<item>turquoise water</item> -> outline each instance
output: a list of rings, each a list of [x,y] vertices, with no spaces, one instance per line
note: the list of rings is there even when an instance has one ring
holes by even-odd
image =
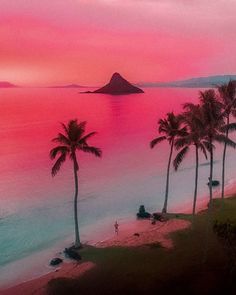
[[[1,148],[0,159],[1,175],[0,200],[0,287],[9,284],[22,274],[37,269],[37,273],[46,268],[48,260],[53,253],[62,249],[65,244],[73,242],[74,225],[73,220],[73,197],[74,189],[72,163],[66,163],[56,177],[52,178],[50,174],[52,163],[48,158],[49,151],[53,146],[51,140],[60,129],[59,122],[75,118],[88,121],[88,132],[96,130],[98,134],[90,143],[103,148],[103,159],[97,159],[90,155],[78,154],[80,167],[79,182],[79,219],[82,240],[86,242],[103,238],[113,232],[113,224],[115,220],[122,221],[134,218],[140,204],[144,204],[149,211],[161,210],[164,196],[166,166],[169,149],[165,142],[154,150],[150,150],[149,143],[156,135],[157,120],[168,111],[179,111],[183,102],[197,100],[198,89],[176,89],[158,88],[146,89],[144,94],[114,97],[100,94],[79,94],[77,89],[32,89],[9,89],[1,90],[0,98],[1,106]],[[170,210],[191,205],[193,192],[194,170],[194,161],[191,152],[177,173],[172,171],[171,175],[169,205]],[[199,194],[203,197],[207,195],[208,164],[206,160],[201,158],[199,186]],[[226,178],[228,184],[232,184],[235,171],[233,164],[236,158],[234,152],[230,150],[227,161],[228,172]],[[222,148],[218,148],[217,152],[214,178],[220,179],[220,160]]]

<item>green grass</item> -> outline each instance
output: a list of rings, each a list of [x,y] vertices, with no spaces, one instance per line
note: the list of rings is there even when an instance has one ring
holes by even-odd
[[[203,212],[195,217],[192,225],[189,229],[172,234],[172,238],[174,242],[174,250],[168,250],[162,247],[157,242],[148,246],[134,248],[114,247],[102,249],[98,249],[91,247],[84,248],[81,252],[84,261],[93,261],[97,266],[78,279],[56,279],[51,281],[48,286],[49,295],[78,294],[87,295],[94,294],[99,295],[152,294],[157,294],[161,293],[170,294],[207,294],[236,294],[236,290],[230,290],[230,285],[228,269],[228,257],[223,244],[216,236],[212,230],[212,225],[216,219],[220,221],[229,220],[236,223],[236,197],[227,199],[223,203],[219,200],[214,200],[212,213],[210,217],[207,212]],[[179,214],[179,218],[193,219],[189,215],[185,215]]]

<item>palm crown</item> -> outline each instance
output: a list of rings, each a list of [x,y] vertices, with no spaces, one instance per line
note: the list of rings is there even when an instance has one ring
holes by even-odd
[[[202,151],[207,159],[207,152],[209,149],[209,144],[206,137],[205,132],[205,128],[203,114],[200,106],[191,103],[187,103],[183,106],[186,111],[182,114],[181,119],[186,128],[186,132],[183,136],[179,136],[175,141],[175,148],[178,150],[182,149],[177,155],[173,163],[175,170],[177,170],[180,164],[189,150],[190,146],[194,145]]]
[[[170,144],[176,136],[180,136],[185,134],[186,130],[186,128],[185,127],[181,128],[181,116],[176,116],[172,111],[171,113],[167,113],[166,118],[162,119],[161,118],[158,122],[159,127],[158,130],[160,134],[165,134],[165,135],[158,137],[151,141],[150,146],[152,148],[159,143],[164,140],[167,140]]]
[[[230,80],[229,82],[222,85],[218,86],[218,91],[220,96],[220,100],[224,107],[224,109],[227,115],[232,114],[235,118],[236,114],[236,85],[234,81]]]
[[[220,143],[225,143],[230,146],[235,148],[235,143],[224,135],[223,132],[228,129],[230,131],[235,130],[235,123],[229,124],[225,124],[224,120],[227,112],[223,111],[223,105],[216,97],[215,91],[211,89],[212,90],[207,90],[203,92],[200,92],[200,99],[202,112],[204,120],[205,129],[205,133],[210,145],[214,148],[212,144],[213,141],[216,141]]]
[[[96,132],[92,132],[85,135],[85,130],[87,122],[85,121],[79,123],[76,119],[74,120],[70,120],[67,125],[60,123],[65,133],[58,133],[57,137],[51,141],[61,144],[53,148],[50,152],[50,159],[54,159],[59,156],[56,161],[52,168],[52,176],[55,176],[60,169],[61,166],[65,161],[67,157],[74,161],[76,166],[77,172],[79,168],[75,155],[76,151],[81,151],[94,154],[97,157],[101,157],[102,153],[100,149],[96,147],[88,145],[87,140],[96,134]]]

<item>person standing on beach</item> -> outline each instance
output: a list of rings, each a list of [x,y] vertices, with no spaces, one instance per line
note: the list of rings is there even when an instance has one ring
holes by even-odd
[[[116,221],[114,225],[116,235],[117,234],[118,236],[119,229],[119,225],[117,221]]]

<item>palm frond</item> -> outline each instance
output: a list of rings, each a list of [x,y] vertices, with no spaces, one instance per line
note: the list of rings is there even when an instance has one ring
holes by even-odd
[[[159,127],[158,129],[159,133],[161,133],[168,134],[170,127],[166,119],[160,119],[158,122]]]
[[[233,117],[236,117],[236,109],[234,109],[236,108],[232,109],[231,113]]]
[[[154,148],[158,143],[162,142],[162,141],[167,139],[166,136],[163,136],[156,138],[150,142],[150,148]]]
[[[67,155],[66,153],[62,153],[60,157],[59,157],[55,163],[52,168],[51,173],[53,177],[58,173],[60,169],[62,164],[64,163],[66,159],[66,155]]]
[[[215,126],[219,126],[222,124],[224,117],[222,112],[223,108],[223,104],[218,100],[215,92],[212,88],[208,90],[202,91],[200,93],[200,98],[202,113],[204,118],[205,124],[210,126],[214,125]]]
[[[159,124],[158,130],[160,134],[165,134],[166,137],[175,137],[180,132],[182,121],[182,115],[176,115],[172,112],[168,112],[170,113],[167,113],[165,118],[158,121],[158,126]]]
[[[55,158],[59,152],[61,154],[65,154],[69,153],[69,148],[66,146],[58,146],[56,147],[52,149],[51,149],[50,153],[50,157],[52,160],[55,159]]]
[[[183,126],[185,127],[179,128],[177,129],[176,134],[178,136],[187,136],[188,135],[187,130],[187,126]]]
[[[65,133],[68,137],[69,134],[67,126],[62,122],[60,123],[62,127],[65,132]]]
[[[183,160],[189,150],[189,147],[187,146],[185,147],[178,153],[173,162],[174,169],[177,170],[179,166]]]
[[[100,148],[95,147],[87,145],[82,145],[78,147],[78,150],[80,150],[87,153],[90,153],[96,156],[96,157],[100,157],[102,156],[102,152]]]
[[[235,82],[231,80],[227,83],[220,85],[219,84],[217,88],[220,95],[221,100],[224,105],[224,107],[226,107],[230,106],[231,107],[227,110],[230,112],[232,111],[229,109],[235,106],[236,85]]]
[[[97,134],[97,132],[92,132],[84,136],[79,140],[79,144],[87,143],[86,142],[87,140],[93,136]]]
[[[209,142],[208,140],[203,140],[202,142],[205,147],[209,153],[212,149],[216,148],[215,147],[214,144]]]
[[[196,107],[200,106],[193,103],[184,103],[183,105],[183,109],[189,111],[193,111],[197,108]]]
[[[178,150],[182,148],[187,145],[189,145],[191,141],[190,140],[189,136],[183,136],[185,137],[180,137],[175,140],[174,143],[176,149]]]
[[[85,130],[87,122],[88,121],[83,121],[78,124],[78,128],[81,129]]]
[[[236,123],[228,123],[230,124],[226,124],[222,126],[221,125],[220,131],[222,132],[226,132],[228,130],[230,132],[235,131],[236,129]]]
[[[69,146],[71,143],[69,139],[63,134],[62,133],[58,133],[58,136],[56,138],[52,139],[52,142],[56,142],[67,145]]]
[[[203,153],[206,159],[208,159],[207,154],[207,150],[203,143],[199,143],[198,146]]]
[[[76,119],[73,119],[69,120],[67,124],[67,129],[69,133],[69,130],[75,128],[73,127],[78,126],[78,120]]]
[[[221,143],[225,143],[229,146],[233,148],[236,148],[236,143],[224,135],[222,134],[216,134],[214,138],[217,142]]]
[[[68,132],[68,137],[70,141],[77,142],[81,137],[85,131],[85,129],[87,122],[85,121],[83,121],[79,123],[77,119],[73,119],[75,120],[70,120],[68,123],[68,128],[67,126]]]

